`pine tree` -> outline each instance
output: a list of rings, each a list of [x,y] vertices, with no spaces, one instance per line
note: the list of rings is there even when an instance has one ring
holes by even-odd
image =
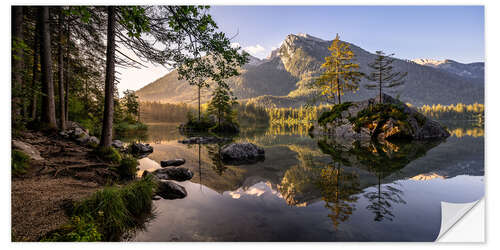
[[[375,83],[367,84],[364,86],[369,89],[374,89],[378,88],[379,92],[379,102],[382,103],[382,88],[390,88],[398,86],[404,84],[404,79],[408,72],[392,72],[393,68],[392,64],[395,59],[391,57],[395,54],[386,55],[383,51],[376,51],[377,57],[376,55],[375,61],[367,65],[373,70],[366,78]]]
[[[331,53],[330,56],[325,57],[325,61],[322,65],[321,68],[325,69],[323,73],[319,76],[315,82],[316,87],[321,90],[321,95],[330,103],[335,103],[335,98],[339,99],[337,104],[341,104],[341,95],[348,91],[355,91],[358,89],[358,85],[360,78],[363,74],[356,69],[359,69],[359,64],[354,63],[355,56],[348,44],[341,41],[338,34],[328,49]]]
[[[208,106],[208,113],[215,116],[217,120],[217,128],[222,129],[221,123],[233,123],[234,118],[234,114],[232,108],[235,103],[235,97],[233,97],[228,85],[224,83],[219,83],[215,89],[211,100]]]

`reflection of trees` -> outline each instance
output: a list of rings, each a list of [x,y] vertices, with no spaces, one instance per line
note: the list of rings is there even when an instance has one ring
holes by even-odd
[[[373,192],[368,192],[363,195],[368,199],[370,203],[367,207],[368,210],[372,211],[375,215],[374,221],[381,221],[385,219],[392,221],[394,215],[392,212],[393,204],[407,204],[402,198],[403,192],[395,187],[395,185],[389,185],[389,184],[382,186],[379,179],[377,191]]]
[[[221,149],[223,145],[224,144],[206,144],[207,149],[209,157],[212,162],[212,169],[220,176],[222,176],[224,172],[227,168],[222,161],[221,153]]]
[[[322,169],[318,183],[321,192],[322,198],[325,202],[325,207],[329,208],[332,212],[329,216],[333,223],[336,230],[340,223],[346,221],[355,209],[354,203],[359,199],[354,194],[361,192],[360,185],[359,175],[352,171],[347,171],[341,167],[340,163],[335,163]]]
[[[322,140],[317,143],[323,153],[329,154],[336,165],[332,168],[326,168],[321,172],[320,186],[323,198],[333,213],[330,217],[334,223],[335,227],[341,222],[345,221],[352,212],[354,208],[352,203],[358,199],[352,195],[361,192],[359,175],[354,174],[354,171],[364,170],[376,176],[378,181],[376,191],[367,192],[363,195],[370,203],[366,208],[375,214],[375,221],[391,220],[395,217],[392,210],[395,204],[406,204],[403,198],[403,192],[398,188],[396,183],[382,185],[384,178],[402,169],[412,161],[424,155],[427,151],[440,143],[440,141],[407,143],[394,143],[386,142],[382,144],[374,142],[364,144],[356,143],[350,149],[331,141]],[[341,166],[348,166],[353,168],[352,173],[345,173],[345,170]]]

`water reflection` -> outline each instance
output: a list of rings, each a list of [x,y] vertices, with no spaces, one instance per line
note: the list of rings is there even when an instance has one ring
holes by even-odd
[[[484,138],[471,136],[451,137],[444,141],[411,143],[355,144],[347,147],[329,138],[312,138],[298,130],[278,130],[274,128],[252,129],[234,138],[235,142],[248,141],[263,147],[266,152],[266,159],[256,164],[238,165],[224,164],[219,154],[224,144],[183,145],[176,141],[185,137],[179,135],[174,125],[167,129],[152,129],[159,134],[149,134],[149,140],[155,140],[159,144],[153,144],[155,151],[149,157],[152,162],[176,158],[186,158],[185,166],[195,173],[192,181],[182,183],[191,193],[186,199],[175,201],[157,201],[161,214],[150,226],[151,232],[139,233],[139,239],[162,241],[172,239],[161,235],[173,235],[180,240],[246,240],[250,241],[271,240],[317,240],[321,241],[340,240],[433,240],[439,231],[440,201],[469,202],[483,195],[481,179],[471,179],[470,176],[480,176],[484,174]],[[170,228],[165,226],[174,223],[180,227]]]

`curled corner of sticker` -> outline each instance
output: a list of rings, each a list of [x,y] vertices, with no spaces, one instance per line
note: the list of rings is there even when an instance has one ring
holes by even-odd
[[[435,241],[439,241],[441,237],[447,233],[457,222],[461,220],[461,218],[467,214],[480,200],[469,203],[455,203],[441,202],[441,226],[439,234]]]

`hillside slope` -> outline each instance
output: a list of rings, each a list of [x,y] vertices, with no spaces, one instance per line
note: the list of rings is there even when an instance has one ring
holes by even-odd
[[[308,86],[320,72],[320,67],[325,57],[329,54],[328,47],[331,42],[304,34],[289,34],[283,42],[280,48],[274,50],[268,58],[261,60],[254,58],[241,69],[241,76],[230,78],[228,81],[238,99],[267,106],[286,107],[304,105],[309,101],[312,93]],[[460,102],[468,104],[476,102],[483,103],[484,99],[484,78],[466,76],[459,74],[462,66],[466,65],[473,75],[481,75],[481,65],[471,64],[462,64],[449,60],[440,67],[422,65],[414,61],[397,59],[393,66],[396,71],[408,72],[406,83],[401,86],[384,92],[394,96],[398,96],[402,101],[411,103],[415,105],[430,104],[450,104]],[[197,94],[196,87],[190,86],[184,81],[178,81],[176,70],[138,90],[137,94],[142,101],[151,101],[195,103]],[[369,73],[367,64],[374,60],[375,55],[351,43],[352,49],[362,72]],[[376,92],[367,90],[362,86],[368,82],[363,79],[359,90],[355,94],[349,93],[343,96],[343,100],[361,100],[374,96]],[[202,101],[206,102],[210,97],[210,91],[205,89],[202,93]]]

